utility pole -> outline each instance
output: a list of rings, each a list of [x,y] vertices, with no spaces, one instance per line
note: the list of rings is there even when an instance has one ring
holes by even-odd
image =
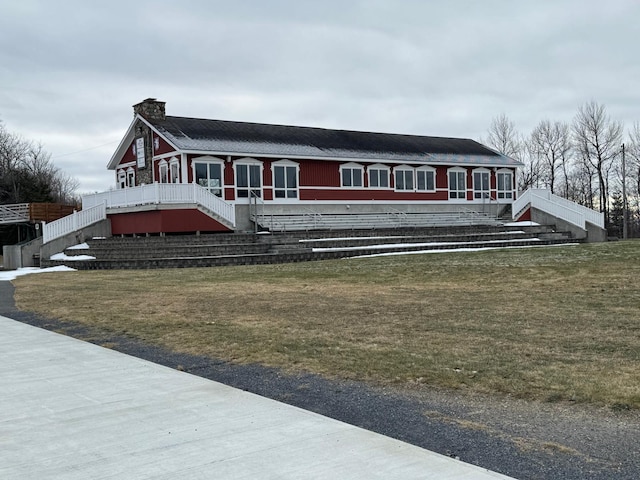
[[[623,239],[627,239],[627,206],[626,183],[626,171],[625,150],[625,146],[623,142],[622,147],[622,184],[623,206]]]

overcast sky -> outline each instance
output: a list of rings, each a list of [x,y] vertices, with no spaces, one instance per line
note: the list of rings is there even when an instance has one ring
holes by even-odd
[[[613,119],[624,122],[627,129],[640,119],[640,0],[359,0],[182,0],[111,0],[99,2],[84,0],[0,0],[0,119],[8,130],[42,143],[58,167],[79,179],[81,192],[106,190],[115,184],[115,176],[105,167],[132,120],[132,105],[150,96],[166,102],[168,115],[372,131],[481,139],[493,118],[504,113],[526,134],[543,119],[571,122],[579,106],[592,99],[605,106]]]

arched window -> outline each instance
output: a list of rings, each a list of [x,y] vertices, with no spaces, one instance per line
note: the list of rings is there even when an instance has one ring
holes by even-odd
[[[412,167],[405,165],[401,165],[394,168],[394,175],[395,191],[415,191],[414,170]]]
[[[368,177],[368,184],[369,188],[389,188],[389,174],[390,170],[388,166],[380,164],[375,164],[367,167]]]
[[[425,166],[416,168],[416,191],[425,192],[435,192],[436,189],[435,184],[436,186],[435,179],[436,171],[433,167]]]
[[[466,186],[467,173],[465,169],[459,168],[452,168],[448,170],[449,199],[466,199],[466,195],[467,185]]]
[[[159,182],[162,183],[169,183],[169,172],[168,165],[166,161],[167,160],[161,160],[159,163]]]
[[[126,172],[127,184],[128,187],[135,187],[135,171],[133,167],[129,167]]]
[[[236,193],[236,198],[249,198],[250,194],[262,198],[262,173],[263,167],[262,162],[252,158],[244,158],[234,162]]]
[[[169,164],[169,179],[170,183],[180,183],[180,176],[179,161],[177,157],[171,157]]]
[[[513,171],[506,169],[501,169],[496,173],[497,179],[497,199],[513,199],[514,195],[513,188]]]
[[[296,163],[285,159],[272,163],[274,198],[277,199],[295,199],[299,197],[298,188],[299,190],[299,165]]]
[[[363,166],[355,163],[345,163],[340,166],[341,186],[351,188],[363,188],[363,174],[364,170]]]
[[[474,199],[490,199],[490,171],[483,168],[473,170],[473,185]]]
[[[194,182],[214,194],[220,197],[223,197],[224,181],[224,161],[219,158],[206,156],[208,157],[199,157],[194,159],[192,165]]]

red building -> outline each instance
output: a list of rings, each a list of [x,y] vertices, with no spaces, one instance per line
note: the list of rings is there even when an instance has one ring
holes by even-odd
[[[465,139],[336,130],[166,116],[164,102],[148,99],[134,106],[134,119],[107,167],[115,172],[117,190],[83,197],[83,209],[106,201],[113,234],[132,234],[253,229],[255,220],[265,228],[273,225],[273,219],[287,215],[316,215],[450,212],[461,209],[496,214],[515,200],[515,176],[520,163],[472,140]]]

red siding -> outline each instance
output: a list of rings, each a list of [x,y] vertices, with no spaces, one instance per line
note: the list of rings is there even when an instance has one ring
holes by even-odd
[[[445,191],[427,193],[423,192],[397,192],[392,190],[362,189],[314,189],[302,189],[300,192],[300,200],[323,200],[366,201],[370,200],[385,201],[428,201],[447,200],[449,194]]]
[[[137,161],[136,160],[136,156],[133,151],[134,150],[134,146],[135,140],[129,144],[129,145],[124,155],[121,159],[118,165],[124,164]]]
[[[224,231],[230,231],[227,227],[223,225],[199,211],[194,209],[178,209],[174,210],[161,210],[129,213],[113,215],[109,215],[113,235],[131,234],[193,232],[199,231],[203,232]]]
[[[316,160],[308,160],[304,161],[300,161],[300,182],[301,186],[319,186],[338,187],[341,185],[340,174],[340,162],[328,161],[325,162]]]
[[[153,151],[155,156],[161,155],[172,152],[176,151],[172,146],[154,132],[153,137]],[[156,148],[156,143],[158,144],[158,148]]]
[[[441,189],[448,189],[448,167],[444,166],[436,166],[436,188]],[[444,196],[447,197],[447,195]]]
[[[515,220],[520,221],[531,221],[531,209],[529,208],[527,208],[522,215],[521,215]]]
[[[356,161],[350,162],[291,159],[300,166],[300,200],[351,201],[359,200],[394,201],[445,201],[449,200],[448,191],[448,170],[455,165],[440,165],[434,166],[436,173],[436,192],[397,192],[393,190],[394,184],[394,165],[382,161],[376,162],[385,165],[389,168],[389,184],[391,188],[387,190],[368,189],[368,168],[371,163],[360,162]],[[355,163],[361,165],[364,169],[364,188],[341,188],[340,166],[346,163]],[[227,162],[227,157],[211,155],[212,157],[224,161],[225,200],[231,201],[235,200],[235,182],[233,165],[235,161],[242,157],[231,157],[231,162]],[[281,159],[275,159],[253,156],[253,158],[263,163],[263,184],[264,200],[268,201],[273,200],[273,188],[272,163]],[[466,200],[473,201],[473,171],[475,167],[464,167],[467,173],[467,191]],[[193,172],[192,165],[193,159],[204,155],[188,155],[188,182],[193,182]],[[496,189],[496,172],[491,168],[490,181],[492,192]],[[411,167],[416,168],[425,165],[422,163],[407,163]],[[515,183],[515,169],[510,169],[513,173]]]

